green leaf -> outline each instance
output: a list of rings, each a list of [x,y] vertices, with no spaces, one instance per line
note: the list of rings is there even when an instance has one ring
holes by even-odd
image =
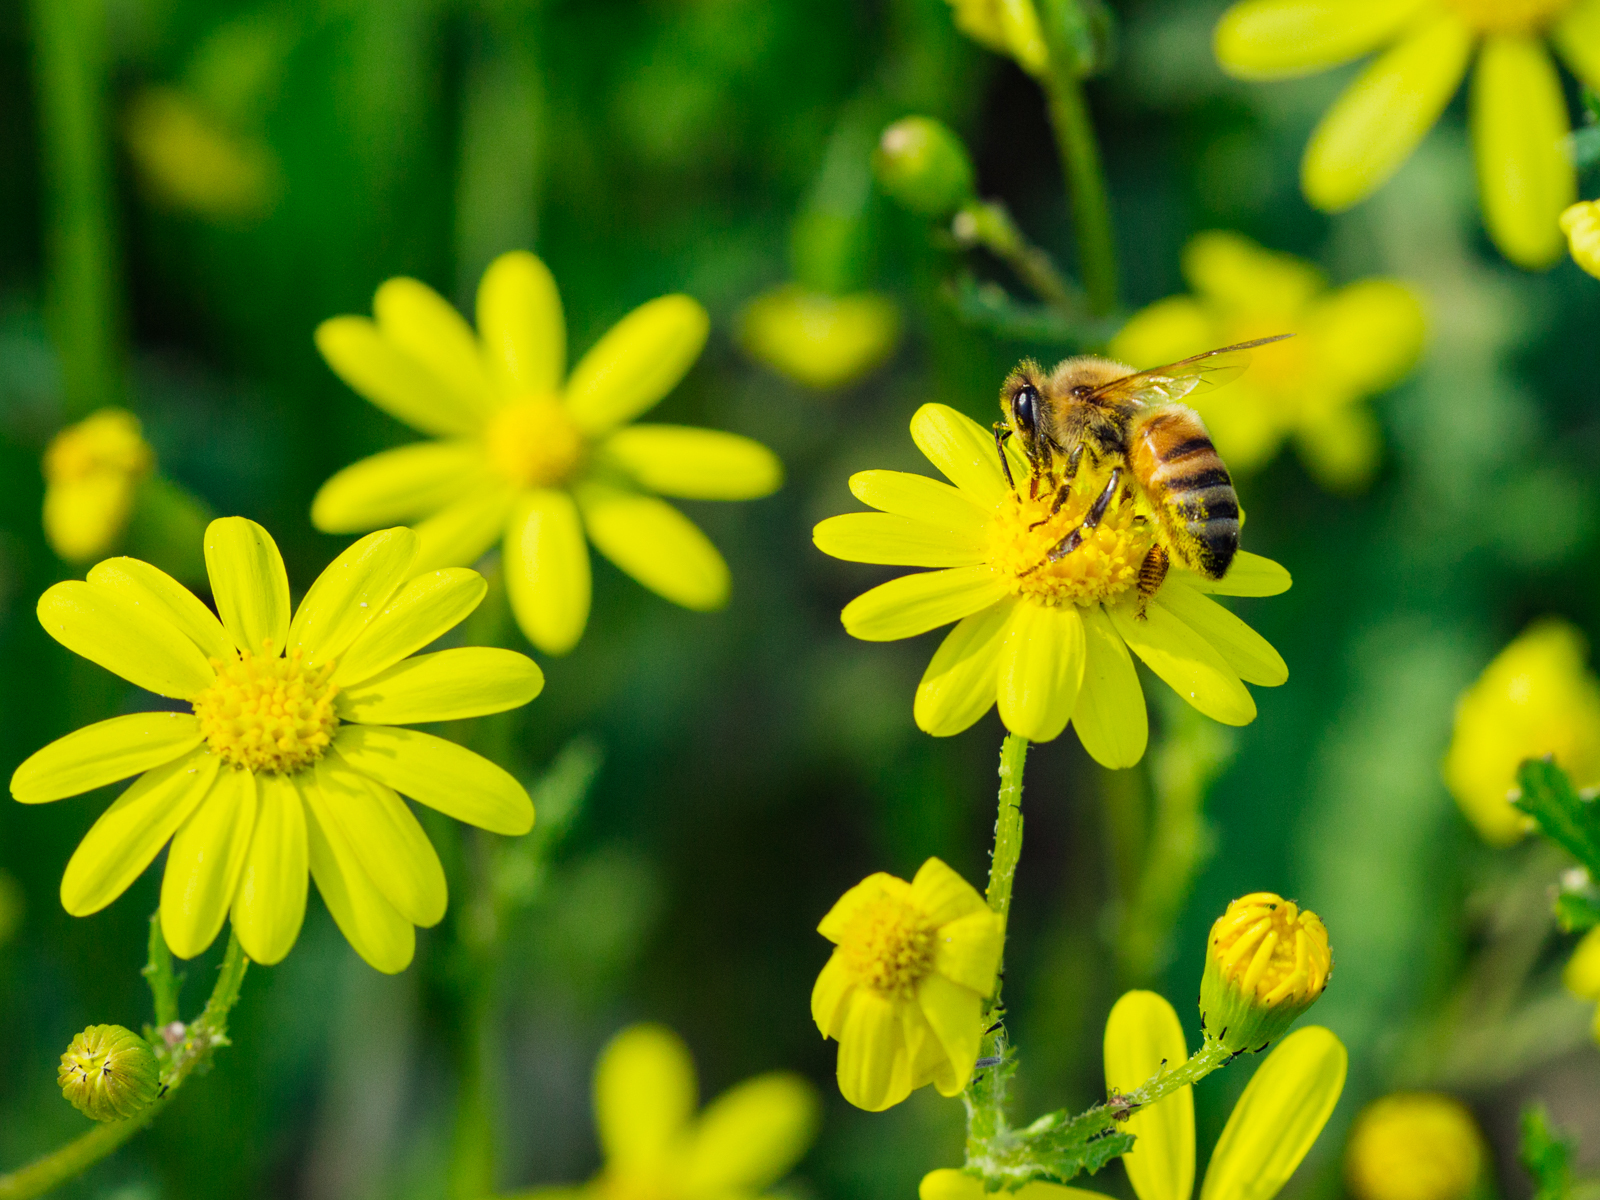
[[[1536,1186],[1534,1200],[1570,1200],[1572,1189],[1572,1161],[1576,1144],[1571,1136],[1550,1124],[1548,1114],[1542,1104],[1532,1104],[1523,1109],[1521,1121],[1520,1161],[1533,1178]]]
[[[1027,1178],[1066,1183],[1082,1173],[1094,1174],[1111,1161],[1132,1149],[1136,1139],[1123,1128],[1105,1105],[1097,1106],[1070,1118],[1064,1112],[1047,1115],[1016,1134],[1022,1150],[1008,1174],[1013,1178],[1012,1187],[1019,1186],[1017,1166],[1027,1165]]]
[[[1581,892],[1560,891],[1555,899],[1554,911],[1558,924],[1564,933],[1581,932],[1600,924],[1600,902],[1595,896]]]
[[[1535,818],[1546,836],[1568,851],[1589,870],[1592,877],[1600,877],[1600,815],[1593,800],[1580,797],[1563,771],[1548,757],[1525,760],[1518,771],[1519,792],[1513,800],[1517,808]]]

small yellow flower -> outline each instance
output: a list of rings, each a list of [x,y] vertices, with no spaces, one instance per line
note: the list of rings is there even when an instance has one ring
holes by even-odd
[[[602,1171],[587,1184],[576,1188],[539,1188],[520,1194],[527,1199],[564,1197],[587,1200],[738,1200],[756,1197],[785,1176],[810,1146],[819,1124],[820,1105],[811,1084],[789,1072],[772,1072],[744,1081],[720,1095],[696,1117],[697,1085],[693,1063],[680,1038],[660,1025],[636,1025],[619,1032],[604,1050],[597,1065],[594,1083],[595,1119],[604,1160]]]
[[[1245,475],[1263,467],[1291,437],[1304,463],[1326,488],[1348,491],[1368,482],[1379,460],[1381,434],[1364,398],[1398,383],[1414,365],[1424,345],[1425,325],[1421,303],[1410,289],[1390,279],[1364,279],[1330,292],[1322,275],[1309,263],[1286,254],[1269,251],[1237,233],[1216,231],[1198,234],[1183,250],[1182,269],[1195,295],[1168,298],[1139,311],[1111,341],[1110,355],[1145,369],[1215,348],[1286,332],[1297,336],[1256,357],[1251,370],[1222,392],[1188,399],[1200,413],[1229,468]]]
[[[373,319],[345,315],[321,323],[315,341],[331,368],[356,391],[406,424],[439,438],[381,453],[343,470],[325,483],[313,501],[312,521],[323,532],[352,532],[419,518],[421,568],[471,564],[503,538],[503,563],[512,610],[531,643],[550,654],[566,653],[580,640],[590,609],[591,574],[585,537],[622,570],[672,602],[701,611],[725,604],[729,587],[726,563],[702,532],[656,494],[698,499],[748,499],[770,494],[781,482],[781,465],[766,447],[738,435],[681,426],[629,424],[674,388],[701,352],[710,324],[702,306],[684,294],[658,297],[621,319],[567,374],[564,319],[555,283],[541,259],[515,251],[498,258],[484,273],[477,295],[477,333],[435,292],[415,279],[393,278],[377,289]]]
[[[920,475],[884,470],[857,473],[849,482],[857,499],[882,511],[834,516],[816,526],[813,540],[825,553],[850,561],[940,569],[898,578],[857,597],[841,613],[846,631],[876,642],[909,637],[958,622],[934,655],[915,696],[914,715],[920,729],[945,737],[967,729],[997,703],[1007,729],[1037,742],[1059,737],[1070,720],[1089,754],[1108,767],[1131,767],[1144,753],[1148,730],[1143,694],[1129,649],[1198,710],[1226,724],[1246,725],[1257,713],[1245,681],[1272,687],[1288,679],[1284,661],[1264,639],[1204,593],[1265,597],[1290,587],[1288,572],[1270,560],[1241,551],[1225,579],[1214,582],[1175,563],[1141,616],[1134,583],[1157,527],[1143,493],[1110,508],[1091,539],[1053,564],[1046,560],[1051,548],[1080,523],[1106,482],[1104,468],[1084,468],[1076,475],[1068,501],[1052,516],[1051,488],[1029,499],[1026,463],[1009,447],[1012,477],[1023,481],[1020,495],[1005,484],[991,433],[950,407],[928,403],[915,414],[910,427],[915,443],[955,487]]]
[[[265,215],[273,206],[280,191],[279,168],[271,151],[259,140],[227,130],[181,90],[170,87],[148,87],[134,97],[125,116],[125,134],[130,156],[148,190],[162,203],[213,219],[245,218]]]
[[[838,297],[807,289],[799,284],[787,284],[754,298],[742,312],[739,325],[740,342],[748,354],[780,374],[811,388],[832,389],[856,381],[881,366],[893,351],[899,335],[899,312],[891,298],[867,291]]]
[[[1563,973],[1563,983],[1567,990],[1582,998],[1600,1001],[1600,926],[1589,930],[1579,942]],[[1595,1041],[1600,1042],[1600,1006],[1597,1006],[1592,1030]]]
[[[1570,252],[1575,262],[1588,273],[1600,279],[1600,201],[1582,201],[1572,205],[1561,214],[1559,223],[1561,230],[1567,235]]]
[[[1453,737],[1442,767],[1445,783],[1482,838],[1492,845],[1510,845],[1532,828],[1532,821],[1509,802],[1519,764],[1525,759],[1551,754],[1579,788],[1600,784],[1600,684],[1587,667],[1583,635],[1564,621],[1548,619],[1534,623],[1502,651],[1457,702]]]
[[[41,461],[46,484],[43,518],[46,537],[57,554],[67,561],[79,562],[103,556],[120,540],[127,528],[139,486],[154,470],[154,454],[143,438],[140,423],[134,415],[120,408],[105,408],[58,433],[47,448]]]
[[[1233,900],[1209,932],[1200,1001],[1202,1025],[1208,1038],[1218,1039],[1232,1051],[1258,1052],[1282,1034],[1322,995],[1334,966],[1327,933],[1320,917],[1273,893],[1261,891]]]
[[[102,1024],[88,1027],[76,1036],[61,1057],[58,1069],[58,1083],[66,1099],[78,1110],[95,1121],[109,1122],[127,1119],[148,1108],[160,1095],[159,1065],[146,1040],[122,1026]]]
[[[950,0],[955,26],[973,40],[998,53],[1011,57],[1025,70],[1034,75],[1042,75],[1048,64],[1048,51],[1033,0]]]
[[[1437,1093],[1394,1093],[1371,1103],[1356,1117],[1345,1150],[1345,1177],[1356,1200],[1466,1200],[1478,1184],[1484,1160],[1483,1138],[1469,1109],[1455,1098]]]
[[[1562,252],[1557,217],[1576,197],[1575,171],[1564,145],[1571,128],[1561,80],[1543,42],[1548,37],[1575,76],[1592,87],[1600,87],[1600,0],[1240,0],[1225,12],[1214,33],[1217,59],[1228,72],[1246,79],[1279,79],[1317,72],[1389,46],[1342,94],[1315,129],[1302,161],[1302,186],[1310,202],[1332,212],[1357,203],[1381,186],[1405,161],[1452,100],[1476,52],[1477,62],[1470,93],[1470,120],[1482,210],[1489,234],[1508,259],[1530,269],[1551,265]]]
[[[811,1003],[813,1017],[823,1036],[838,1040],[837,1080],[845,1100],[868,1111],[881,1111],[901,1102],[914,1090],[932,1082],[944,1096],[959,1095],[971,1077],[983,1030],[983,1001],[994,992],[1004,939],[1004,924],[974,889],[942,861],[930,857],[910,883],[880,871],[849,890],[818,925],[819,932],[837,946],[815,983]]]
[[[247,956],[266,965],[283,959],[297,938],[306,902],[308,870],[341,930],[363,958],[383,972],[400,971],[412,960],[415,925],[433,926],[446,911],[445,879],[434,849],[399,793],[468,823],[502,834],[525,834],[533,824],[533,807],[523,786],[497,765],[447,740],[396,726],[473,717],[517,707],[533,699],[544,683],[539,667],[523,655],[492,648],[459,648],[412,656],[466,618],[486,593],[483,578],[466,569],[417,570],[418,536],[405,528],[380,531],[357,541],[318,576],[291,617],[289,582],[277,547],[262,526],[236,516],[214,521],[206,532],[205,555],[217,614],[171,577],[136,558],[111,558],[90,569],[86,582],[61,582],[43,593],[37,609],[42,626],[62,645],[149,692],[190,703],[193,713],[153,711],[111,718],[62,737],[29,757],[12,775],[11,794],[24,804],[49,802],[140,776],[88,831],[66,868],[60,894],[67,912],[83,917],[106,907],[126,890],[170,840],[159,909],[170,950],[186,959],[205,951],[229,916]]]

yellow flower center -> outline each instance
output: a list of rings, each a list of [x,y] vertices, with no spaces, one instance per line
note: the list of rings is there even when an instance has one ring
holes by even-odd
[[[49,484],[61,484],[79,482],[101,473],[119,474],[134,480],[147,474],[153,465],[153,453],[142,437],[140,423],[130,412],[108,407],[93,414],[77,424],[64,429],[52,440],[43,457],[43,471]]]
[[[933,967],[934,933],[921,912],[907,901],[886,895],[865,904],[845,924],[839,943],[847,965],[858,980],[886,997],[910,999],[917,985]]]
[[[499,410],[490,420],[486,434],[487,451],[491,464],[500,474],[519,487],[547,486],[560,483],[570,477],[582,458],[584,447],[583,436],[558,400],[551,396],[532,396],[514,401]]]
[[[990,526],[989,565],[1008,579],[1014,594],[1053,607],[1069,603],[1089,605],[1114,598],[1134,586],[1141,566],[1157,535],[1153,519],[1141,507],[1136,487],[1124,468],[1119,488],[1092,529],[1082,528],[1109,480],[1109,467],[1090,467],[1086,460],[1070,487],[1067,497],[1053,516],[1059,486],[1054,480],[1040,480],[1038,498],[1031,498],[1028,480],[1018,476],[1018,492],[1007,494]],[[1081,542],[1052,562],[1050,554],[1076,533]]]
[[[1269,1006],[1291,999],[1304,1005],[1322,994],[1333,965],[1326,931],[1319,917],[1272,893],[1254,893],[1233,901],[1212,928],[1207,952],[1220,967],[1223,977],[1246,994]]]
[[[193,700],[203,737],[212,751],[233,767],[288,775],[311,765],[327,750],[339,722],[333,708],[338,687],[329,681],[335,665],[331,662],[314,668],[305,664],[300,650],[287,657],[274,654],[269,641],[260,657],[245,651],[233,662],[211,659],[218,680]]]
[[[1548,28],[1571,6],[1573,0],[1448,0],[1449,4],[1465,23],[1481,33],[1536,33]]]

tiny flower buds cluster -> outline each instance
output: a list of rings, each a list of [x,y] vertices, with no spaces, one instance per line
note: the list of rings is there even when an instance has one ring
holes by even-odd
[[[908,209],[935,219],[945,218],[975,198],[973,170],[965,149],[957,136],[940,122],[921,116],[910,116],[885,128],[874,156],[874,170],[882,188]]]
[[[1202,1023],[1207,1039],[1217,1041],[1232,1052],[1258,1052],[1286,1032],[1293,1022],[1321,996],[1331,974],[1332,958],[1325,927],[1317,916],[1272,893],[1253,893],[1232,902],[1209,933],[1200,1000]]]
[[[124,1120],[140,1113],[156,1100],[160,1092],[159,1065],[147,1042],[131,1031],[118,1025],[94,1025],[77,1035],[61,1058],[57,1080],[66,1099],[84,1115],[101,1122]]]

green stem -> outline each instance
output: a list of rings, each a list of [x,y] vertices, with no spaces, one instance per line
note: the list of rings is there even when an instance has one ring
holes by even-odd
[[[1008,734],[1002,746],[999,770],[1000,785],[994,847],[986,899],[991,909],[1008,920],[1014,878],[1021,853],[1023,820],[1020,806],[1022,794],[1024,768],[1029,745],[1028,740],[1020,735]]]
[[[959,241],[968,245],[980,245],[1008,265],[1022,281],[1042,300],[1071,321],[1085,315],[1087,304],[1085,296],[1067,280],[1046,251],[1029,243],[1004,206],[997,201],[972,201],[958,212],[952,223],[952,232]]]
[[[1110,313],[1117,307],[1118,275],[1108,196],[1100,155],[1080,80],[1059,55],[1052,54],[1049,68],[1042,82],[1048,97],[1051,122],[1056,138],[1071,202],[1080,269],[1091,311],[1098,316]]]
[[[179,992],[182,979],[175,973],[173,958],[164,938],[159,910],[152,914],[149,922],[148,963],[140,972],[146,977],[152,992],[156,1027],[158,1031],[179,1020]]]
[[[453,1042],[457,1081],[457,1097],[450,1151],[448,1193],[455,1200],[478,1200],[495,1192],[497,1152],[496,1137],[498,1088],[492,1064],[497,1060],[494,1017],[500,919],[494,899],[485,838],[473,829],[462,840],[462,862],[468,893],[455,921],[459,973],[454,986],[455,1023]]]

